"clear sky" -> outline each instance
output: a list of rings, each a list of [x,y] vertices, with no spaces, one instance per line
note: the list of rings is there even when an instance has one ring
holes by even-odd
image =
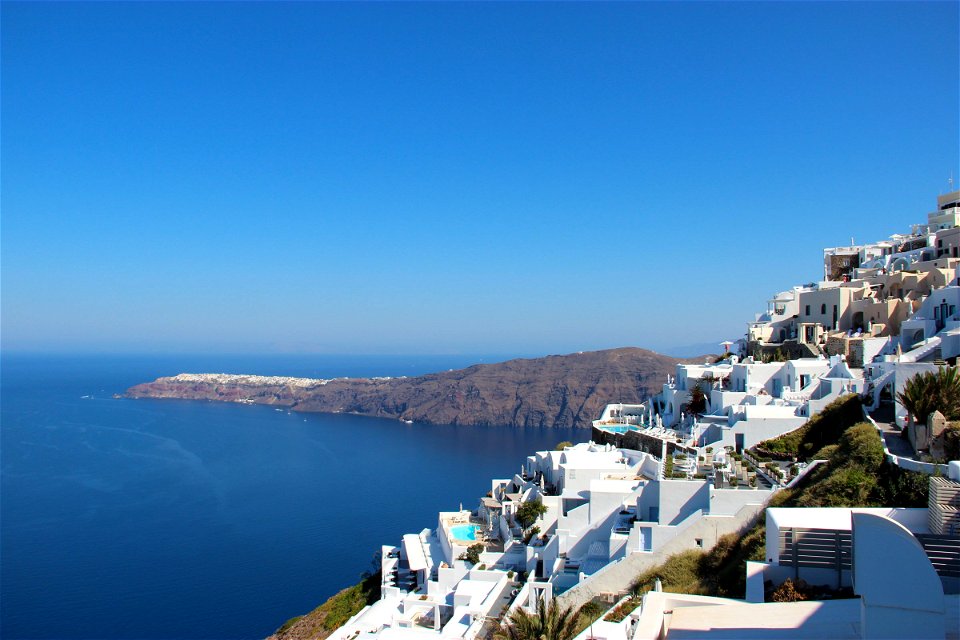
[[[883,238],[925,218],[952,175],[960,183],[960,64],[958,3],[317,4],[311,3],[2,3],[2,346],[4,350],[144,352],[498,353],[546,354],[629,345],[666,350],[738,337],[771,293],[822,275],[822,247]]]

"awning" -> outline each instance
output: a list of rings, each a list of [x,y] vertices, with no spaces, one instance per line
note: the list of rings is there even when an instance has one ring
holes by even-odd
[[[403,545],[407,553],[407,558],[409,566],[412,571],[422,570],[427,568],[427,562],[422,543],[419,535],[413,534],[407,534],[403,536]]]

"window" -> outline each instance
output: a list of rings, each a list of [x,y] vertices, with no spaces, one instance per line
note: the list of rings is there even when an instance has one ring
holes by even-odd
[[[810,315],[811,311],[810,310],[810,305],[806,305],[805,308],[805,315]]]
[[[821,305],[821,309],[820,313],[822,314],[826,314],[826,305],[825,303]]]
[[[703,548],[703,539],[699,539],[699,538],[694,540],[697,547],[702,548]]]

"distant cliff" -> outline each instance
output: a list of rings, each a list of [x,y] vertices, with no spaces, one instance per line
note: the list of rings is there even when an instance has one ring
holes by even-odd
[[[218,374],[182,374],[131,387],[124,395],[131,398],[167,398],[269,404],[306,412],[349,413],[441,424],[553,427],[589,427],[607,402],[636,403],[655,393],[681,360],[639,348],[619,348],[608,350],[477,365],[464,369],[409,378],[346,378],[327,380]]]

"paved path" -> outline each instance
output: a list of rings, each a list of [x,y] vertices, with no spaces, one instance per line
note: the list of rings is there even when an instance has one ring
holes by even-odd
[[[895,424],[894,412],[893,405],[882,403],[879,407],[870,414],[881,430],[886,447],[893,454],[900,457],[910,458],[914,457],[914,453],[909,441],[905,439],[900,435],[901,431]]]

